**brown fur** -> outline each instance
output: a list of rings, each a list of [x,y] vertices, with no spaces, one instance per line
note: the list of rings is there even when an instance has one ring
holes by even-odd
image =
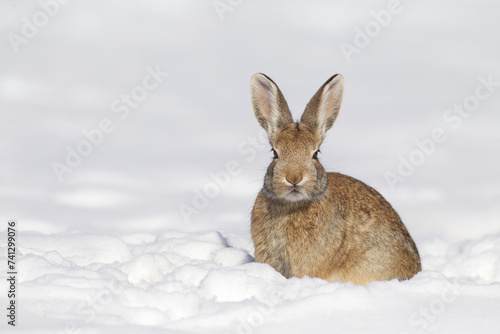
[[[337,173],[326,173],[313,153],[318,150],[327,130],[332,126],[340,107],[343,89],[343,79],[333,76],[319,90],[308,105],[300,123],[291,123],[291,115],[279,89],[269,78],[258,74],[252,78],[252,99],[257,120],[269,132],[271,145],[278,155],[268,168],[263,188],[258,196],[253,209],[251,227],[256,261],[269,264],[286,277],[317,277],[332,281],[351,281],[357,284],[366,284],[374,280],[409,279],[421,270],[420,258],[415,244],[398,215],[387,201],[374,189],[351,177]],[[278,99],[274,105],[272,99]]]

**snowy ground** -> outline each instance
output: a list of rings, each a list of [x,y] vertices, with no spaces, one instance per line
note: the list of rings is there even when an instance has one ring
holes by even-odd
[[[300,333],[499,333],[500,321],[500,194],[499,167],[500,77],[499,2],[371,1],[77,1],[1,1],[0,5],[0,116],[0,264],[0,303],[7,307],[7,221],[17,220],[17,328],[8,327],[5,310],[0,325],[1,333]],[[249,214],[271,155],[251,110],[248,79],[256,72],[264,72],[279,84],[296,118],[321,84],[335,72],[345,75],[346,90],[341,114],[323,145],[320,159],[327,169],[355,176],[379,190],[395,206],[416,242],[422,257],[424,271],[408,282],[376,282],[364,287],[307,278],[286,280],[268,266],[254,263],[249,227]],[[390,184],[388,174],[399,180]]]

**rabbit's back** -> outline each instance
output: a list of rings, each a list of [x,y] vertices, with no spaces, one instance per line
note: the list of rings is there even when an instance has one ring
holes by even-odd
[[[387,201],[374,189],[355,179],[339,173],[328,173],[328,193],[326,197],[315,201],[290,202],[271,199],[261,192],[256,201],[252,214],[252,235],[255,245],[255,253],[256,261],[270,264],[286,277],[301,277],[305,276],[318,277],[332,281],[352,281],[359,284],[365,284],[374,280],[407,279],[412,277],[421,270],[420,260],[416,246],[398,215]]]

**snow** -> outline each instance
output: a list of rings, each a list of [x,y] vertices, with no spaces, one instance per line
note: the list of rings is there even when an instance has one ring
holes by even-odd
[[[306,332],[371,333],[498,333],[500,326],[500,205],[499,165],[500,45],[495,34],[500,28],[500,3],[489,1],[438,3],[431,1],[375,1],[272,1],[222,1],[233,9],[218,13],[214,6],[221,1],[78,1],[1,1],[0,6],[0,29],[4,37],[0,42],[0,181],[0,303],[7,307],[7,221],[17,221],[17,328],[7,325],[6,310],[0,325],[1,333],[302,333]],[[321,150],[320,160],[327,169],[354,176],[379,190],[397,210],[415,240],[422,259],[423,271],[409,281],[374,282],[365,287],[346,283],[329,283],[318,278],[286,279],[269,266],[253,262],[253,246],[249,231],[251,209],[271,157],[270,148],[252,112],[248,82],[256,71],[270,76],[281,88],[296,119],[316,90],[334,73],[343,73],[346,87],[342,109]],[[375,25],[388,12],[393,14],[350,57],[345,57],[340,45],[361,42],[357,32]],[[16,48],[11,44],[12,32],[22,37],[23,31],[32,34]],[[386,173],[404,174],[403,181],[390,185]],[[58,176],[54,169],[54,161],[71,170]],[[27,21],[40,25],[31,30],[25,27]]]
[[[63,332],[68,325],[73,332],[133,332],[153,328],[169,330],[176,333],[274,333],[279,332],[302,333],[307,330],[317,332],[332,328],[339,332],[408,333],[432,332],[495,333],[498,328],[498,309],[500,302],[499,237],[487,237],[481,240],[448,246],[441,239],[426,243],[420,247],[425,270],[409,281],[374,282],[365,287],[347,283],[329,283],[318,278],[286,279],[268,265],[255,263],[249,254],[250,250],[238,248],[219,232],[188,233],[166,232],[159,235],[134,234],[118,237],[84,234],[23,236],[19,251],[20,329],[42,333]],[[232,236],[239,244],[245,241]],[[87,257],[81,256],[85,250],[89,252]],[[108,253],[98,257],[97,252]]]

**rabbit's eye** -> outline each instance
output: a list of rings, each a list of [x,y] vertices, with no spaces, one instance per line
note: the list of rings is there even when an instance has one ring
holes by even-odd
[[[313,155],[313,159],[316,159],[317,161],[318,157],[318,153],[321,151],[317,150]]]
[[[273,155],[274,155],[274,159],[277,159],[278,158],[278,154],[277,154],[276,150],[272,149]]]

